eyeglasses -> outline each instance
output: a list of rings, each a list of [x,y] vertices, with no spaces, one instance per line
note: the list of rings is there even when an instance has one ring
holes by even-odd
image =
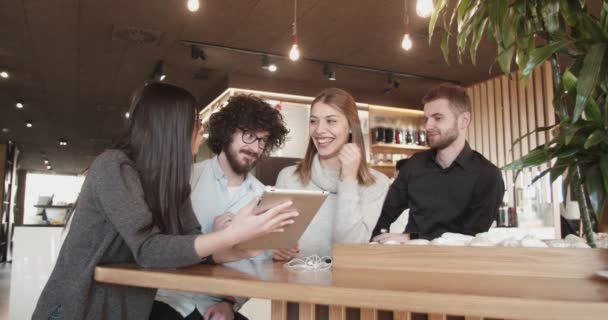
[[[258,142],[258,146],[260,149],[264,149],[269,141],[269,137],[259,137],[254,133],[251,131],[244,129],[240,129],[242,132],[242,141],[247,144],[252,144],[257,141]]]

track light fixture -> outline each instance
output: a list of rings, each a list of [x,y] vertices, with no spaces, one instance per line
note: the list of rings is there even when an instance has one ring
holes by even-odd
[[[277,65],[273,63],[271,63],[269,57],[266,55],[262,55],[262,69],[266,70],[270,72],[276,72],[278,69]]]
[[[206,61],[207,57],[205,52],[204,51],[200,46],[196,45],[191,45],[191,55],[192,59],[196,59],[195,60],[200,58],[201,60]]]
[[[158,81],[162,81],[166,78],[166,74],[164,72],[163,67],[164,63],[163,60],[159,60],[155,66],[151,77],[152,79],[153,80]]]
[[[20,109],[24,108],[24,104],[23,100],[19,99],[17,99],[16,102],[15,107],[16,105],[16,108]]]
[[[329,81],[336,81],[336,74],[334,70],[328,65],[330,64],[324,64],[323,69],[323,73]]]
[[[388,86],[383,92],[384,94],[388,94],[392,92],[394,89],[398,89],[400,86],[400,82],[396,81],[393,74],[388,74],[387,81]]]
[[[4,79],[8,79],[10,75],[9,74],[7,71],[3,70],[1,71],[0,72],[0,78]]]
[[[68,142],[66,141],[68,140],[62,139],[59,141],[59,145],[62,146],[67,146]]]

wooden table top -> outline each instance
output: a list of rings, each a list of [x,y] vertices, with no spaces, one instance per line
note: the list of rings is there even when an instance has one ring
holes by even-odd
[[[506,318],[545,319],[604,319],[608,314],[608,280],[598,277],[591,277],[583,279],[446,273],[336,268],[332,271],[298,272],[288,270],[280,263],[252,261],[238,267],[198,265],[185,268],[166,270],[150,270],[131,265],[106,265],[96,267],[95,281],[143,287],[171,289],[204,293],[234,295],[288,301],[406,311]]]

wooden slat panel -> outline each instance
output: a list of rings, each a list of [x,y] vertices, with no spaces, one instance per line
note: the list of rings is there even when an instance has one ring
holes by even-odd
[[[526,98],[527,120],[527,127],[528,129],[526,133],[533,131],[536,127],[536,106],[534,102],[534,95],[533,79],[530,79],[525,86]],[[530,150],[534,149],[537,145],[537,134],[535,133],[530,135],[528,141]]]
[[[490,79],[487,83],[488,87],[488,99],[487,104],[488,122],[487,126],[489,131],[484,135],[489,136],[490,156],[489,160],[494,164],[498,164],[497,145],[497,137],[496,114],[496,110],[494,86],[494,82]]]
[[[496,135],[496,141],[497,163],[500,168],[505,165],[506,158],[505,157],[505,130],[503,116],[503,112],[502,87],[500,78],[496,78],[493,80],[494,84],[494,93],[496,125],[495,129]]]
[[[500,77],[502,90],[503,119],[504,131],[504,137],[505,141],[504,145],[505,155],[505,164],[511,163],[513,159],[512,141],[512,134],[511,109],[511,105],[509,86],[509,79],[505,76]],[[506,181],[507,191],[509,199],[508,202],[510,206],[514,206],[513,177],[513,172],[509,170],[506,173]]]
[[[555,111],[553,102],[554,96],[552,72],[551,66],[549,62],[545,61],[543,68],[543,82],[545,102],[545,117],[546,125],[555,124]],[[552,199],[554,219],[554,225],[556,233],[556,238],[561,238],[560,210],[561,190],[561,183],[558,178],[552,186]],[[550,133],[548,131],[545,136],[548,142],[550,138]]]
[[[519,112],[518,114],[519,126],[519,130],[515,136],[514,134],[514,138],[518,138],[524,135],[528,132],[528,126],[526,117],[527,113],[526,106],[526,100],[525,87],[523,81],[517,79],[517,91]],[[529,153],[529,138],[525,138],[521,140],[521,155],[523,156]],[[517,76],[519,79],[519,72]]]
[[[512,75],[512,77],[509,81],[510,87],[510,98],[511,120],[511,130],[512,142],[520,136],[519,119],[519,108],[518,103],[517,84],[516,75]],[[513,159],[519,159],[522,153],[521,146],[521,142],[516,145],[511,147],[513,154]]]
[[[272,300],[271,303],[271,319],[274,320],[287,320],[287,302],[283,301]]]
[[[299,306],[299,316],[298,320],[315,320],[316,318],[315,310],[315,306],[314,304],[306,303],[300,303]]]
[[[475,107],[473,112],[474,116],[474,120],[475,140],[476,141],[475,150],[482,151],[483,147],[481,120],[480,99],[480,89],[479,85],[473,86],[474,98],[474,105]]]
[[[368,308],[361,308],[360,311],[360,320],[378,320],[378,315],[377,310]]]
[[[537,67],[534,71],[534,83],[536,115],[536,127],[542,127],[546,126],[545,114],[544,113],[545,109],[545,105],[543,97],[545,93],[543,89],[543,76],[541,67]],[[538,145],[544,144],[546,141],[546,133],[541,133],[537,135]]]
[[[473,91],[470,87],[466,90],[468,95],[471,102],[471,121],[467,131],[467,140],[472,149],[476,149],[475,131],[474,128],[474,119],[476,116],[473,111],[475,107],[474,102],[474,95]]]
[[[490,152],[489,122],[489,118],[487,92],[487,85],[485,82],[480,84],[480,106],[482,122],[481,124],[483,141],[483,149],[482,153],[487,159],[491,159]]]
[[[465,320],[483,320],[483,318],[482,317],[470,316],[465,316]]]
[[[346,308],[342,306],[338,306],[332,305],[330,306],[329,307],[329,320],[346,320]]]
[[[443,314],[428,314],[428,320],[445,320],[447,319],[447,315]]]
[[[393,313],[393,320],[411,320],[411,313],[408,312],[396,311],[394,312]]]

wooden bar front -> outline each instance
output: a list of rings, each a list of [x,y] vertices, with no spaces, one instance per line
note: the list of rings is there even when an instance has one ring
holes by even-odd
[[[473,247],[398,246],[365,244],[367,245],[335,245],[334,250],[334,266],[331,272],[291,272],[277,262],[251,262],[249,266],[236,269],[230,267],[200,265],[171,270],[150,270],[131,265],[108,265],[96,267],[95,281],[125,285],[269,299],[273,300],[272,313],[274,319],[286,319],[286,301],[301,303],[300,319],[314,319],[314,304],[330,305],[329,313],[330,319],[344,319],[346,306],[361,308],[361,319],[376,319],[376,310],[395,310],[394,319],[408,319],[410,312],[429,313],[429,319],[444,319],[446,314],[466,316],[466,319],[481,319],[485,317],[508,319],[604,319],[608,314],[608,281],[594,275],[595,271],[608,269],[608,250],[592,249],[477,248]]]

